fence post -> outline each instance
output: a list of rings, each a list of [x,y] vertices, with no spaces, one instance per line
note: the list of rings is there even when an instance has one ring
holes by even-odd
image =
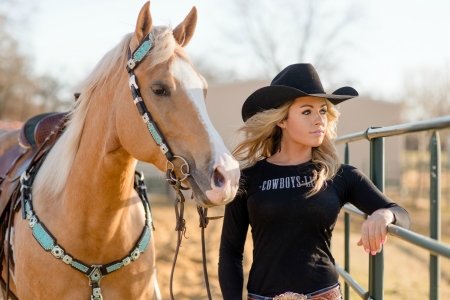
[[[344,267],[347,272],[350,273],[350,214],[346,212],[345,211],[344,218],[344,232],[345,236],[344,241]],[[349,286],[345,281],[344,288],[344,299],[346,300],[350,300],[350,291]],[[345,164],[349,164],[349,146],[346,142],[345,147],[344,160]]]
[[[370,178],[378,189],[382,192],[384,192],[385,182],[385,177],[384,162],[385,158],[384,147],[384,137],[381,137],[370,140]],[[384,252],[382,248],[382,251],[374,256],[369,253],[369,295],[376,300],[384,300]]]
[[[440,210],[441,202],[441,169],[440,140],[438,131],[434,131],[430,140],[430,238],[440,241],[441,239],[441,214]],[[439,298],[440,272],[440,256],[430,254],[430,263],[429,267],[430,277],[430,300],[438,300]]]

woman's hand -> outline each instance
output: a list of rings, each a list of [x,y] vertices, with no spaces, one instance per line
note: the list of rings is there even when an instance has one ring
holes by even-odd
[[[372,214],[362,225],[362,235],[360,239],[357,244],[359,246],[363,246],[366,252],[375,255],[382,250],[382,244],[386,243],[387,235],[387,226],[395,221],[394,214],[390,210],[386,209],[380,209],[372,213]]]

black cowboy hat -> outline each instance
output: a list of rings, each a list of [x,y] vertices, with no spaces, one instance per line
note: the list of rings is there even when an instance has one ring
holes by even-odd
[[[272,81],[270,85],[259,89],[252,93],[245,101],[242,108],[242,117],[244,122],[255,114],[265,110],[276,108],[280,106],[286,102],[300,97],[309,96],[325,98],[335,105],[352,98],[358,96],[358,92],[354,89],[350,87],[343,87],[330,94],[325,93],[319,77],[312,64],[298,64],[290,65],[280,72]]]

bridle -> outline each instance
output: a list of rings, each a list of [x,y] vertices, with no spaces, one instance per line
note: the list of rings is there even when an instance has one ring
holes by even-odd
[[[165,141],[164,137],[158,128],[146,106],[142,98],[134,71],[134,70],[144,59],[153,47],[153,36],[150,32],[142,41],[132,53],[128,47],[128,59],[126,69],[130,76],[129,81],[129,85],[134,102],[153,139],[167,159],[166,166],[166,181],[175,189],[176,197],[174,203],[176,219],[177,243],[170,278],[170,291],[171,299],[174,300],[173,291],[173,277],[179,250],[183,236],[185,236],[186,228],[184,217],[184,207],[185,199],[182,191],[190,189],[182,185],[182,182],[190,176],[188,162],[181,156],[173,154]],[[202,242],[202,248],[203,268],[205,281],[208,297],[208,299],[212,299],[208,280],[206,260],[206,251],[204,230],[207,226],[210,220],[218,219],[222,217],[207,217],[207,208],[203,208],[197,205],[201,230]],[[179,159],[183,162],[179,169],[183,177],[181,179],[176,175],[174,161],[175,159]]]
[[[10,215],[17,208],[22,207],[22,218],[27,219],[34,237],[44,250],[50,252],[56,258],[87,276],[92,289],[91,300],[103,300],[100,287],[100,280],[107,275],[129,265],[139,258],[142,253],[146,250],[150,242],[152,229],[154,230],[150,207],[145,188],[143,173],[135,173],[134,187],[144,207],[146,220],[141,234],[133,249],[125,257],[107,264],[99,265],[90,265],[76,259],[57,243],[56,239],[39,219],[33,209],[32,195],[31,188],[38,171],[50,149],[63,131],[64,123],[59,130],[53,132],[40,147],[35,155],[30,166],[22,175],[20,181],[20,201],[10,207]],[[152,35],[148,34],[133,53],[128,48],[128,55],[127,70],[130,75],[129,84],[135,104],[153,139],[167,159],[166,168],[166,180],[176,191],[175,210],[177,224],[175,229],[178,233],[177,245],[171,273],[170,286],[171,297],[173,300],[172,283],[175,266],[182,238],[186,230],[184,215],[184,197],[181,191],[189,189],[180,183],[190,176],[188,163],[182,156],[173,155],[163,137],[141,97],[134,70],[150,51],[152,47]],[[207,209],[197,206],[202,230],[202,243],[203,265],[206,286],[209,300],[211,296],[207,272],[204,230],[210,220],[222,217],[207,217]],[[6,286],[6,298],[19,299],[9,291],[9,258],[7,257],[7,280],[4,284],[2,279],[0,283]],[[179,178],[176,174],[173,161],[179,158],[182,162],[179,170],[183,177]],[[8,227],[11,228],[12,216],[8,221]],[[10,241],[9,232],[7,242]]]

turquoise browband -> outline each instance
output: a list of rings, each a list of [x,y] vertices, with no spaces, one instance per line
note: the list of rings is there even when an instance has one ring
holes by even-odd
[[[137,64],[143,60],[152,47],[152,41],[153,35],[149,33],[144,39],[138,47],[134,51],[129,59],[127,63],[127,71],[129,72],[136,67]]]
[[[103,265],[88,265],[76,259],[68,253],[59,245],[54,237],[33,211],[32,201],[30,175],[25,172],[23,173],[20,180],[21,188],[21,197],[24,197],[26,217],[29,221],[29,225],[32,230],[32,234],[45,251],[50,251],[55,258],[60,259],[66,264],[83,273],[89,278],[89,284],[92,288],[91,300],[102,300],[101,290],[99,285],[102,278],[111,273],[129,264],[139,258],[140,254],[146,250],[149,244],[151,237],[150,225],[154,230],[149,203],[146,194],[146,188],[143,175],[141,172],[139,180],[135,181],[134,186],[138,194],[141,199],[145,209],[145,213],[146,223],[139,239],[135,246],[129,254],[120,260]]]

